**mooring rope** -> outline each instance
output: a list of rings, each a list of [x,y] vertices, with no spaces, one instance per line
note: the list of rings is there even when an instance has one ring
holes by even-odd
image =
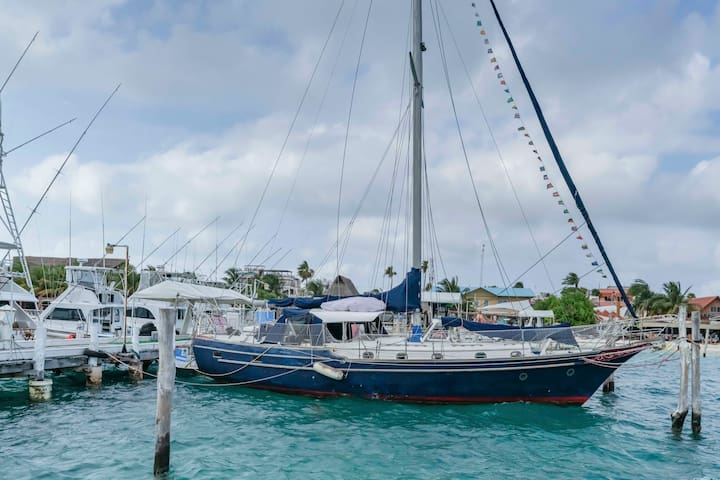
[[[206,383],[192,382],[175,379],[175,383],[185,385],[207,387],[223,387],[248,385],[278,378],[311,366],[312,362],[281,373],[262,378],[242,382],[224,383]],[[103,352],[116,362],[129,368],[136,368],[136,367],[125,362],[111,353]],[[214,376],[225,376],[231,375],[243,369],[253,362],[247,364],[232,372],[225,374]],[[192,370],[203,375],[212,376],[214,375],[202,371],[198,369],[194,369]],[[153,374],[144,370],[143,374],[157,379],[158,375]]]

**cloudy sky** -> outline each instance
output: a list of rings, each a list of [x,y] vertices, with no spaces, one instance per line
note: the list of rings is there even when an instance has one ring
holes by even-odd
[[[402,273],[407,267],[407,130],[403,115],[407,104],[409,6],[404,2],[374,2],[368,14],[368,1],[112,1],[8,1],[0,18],[0,75],[4,78],[36,31],[40,34],[1,96],[5,151],[74,116],[74,124],[6,156],[3,167],[19,223],[25,219],[90,118],[119,82],[121,88],[80,145],[22,236],[27,254],[61,256],[79,256],[100,256],[104,241],[115,242],[147,213],[147,221],[125,238],[134,264],[171,236],[145,263],[207,275],[250,262],[294,270],[305,259],[323,279],[335,276],[338,215],[341,232],[357,212],[339,269],[363,290],[388,284],[382,273],[389,264]],[[655,288],[675,279],[699,295],[720,294],[720,1],[497,1],[571,173],[624,284],[643,277]],[[571,237],[529,273],[522,273],[570,232],[514,119],[475,23],[480,19],[518,107],[559,192],[571,204],[488,4],[477,0],[477,19],[469,1],[444,2],[439,15],[450,81],[475,187],[507,276],[539,291],[553,291],[570,270],[582,275],[593,270],[578,241]],[[425,2],[425,139],[429,188],[440,255],[426,242],[423,258],[432,258],[436,279],[457,275],[461,285],[504,285],[492,254],[456,129],[430,4]],[[612,283],[592,272],[581,283],[592,288]],[[218,220],[173,257],[185,242],[217,216]],[[527,220],[526,224],[508,180],[509,176]]]

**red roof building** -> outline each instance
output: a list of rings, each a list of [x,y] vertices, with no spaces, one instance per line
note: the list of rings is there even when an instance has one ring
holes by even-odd
[[[692,310],[701,312],[701,321],[708,322],[711,320],[720,320],[720,296],[708,296],[706,297],[702,297],[692,298],[688,300],[688,305],[690,305]]]
[[[619,304],[624,304],[622,297],[618,288],[616,287],[608,287],[599,289],[598,302],[598,306],[605,306]],[[629,300],[632,304],[633,300],[633,296],[627,293],[627,287],[624,287]]]

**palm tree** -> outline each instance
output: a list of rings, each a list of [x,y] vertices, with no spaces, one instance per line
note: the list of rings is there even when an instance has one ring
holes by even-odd
[[[384,275],[389,277],[390,279],[390,286],[392,289],[393,281],[393,276],[394,276],[398,273],[394,271],[392,266],[388,266],[385,271],[384,274]]]
[[[514,288],[524,288],[524,283],[521,281],[517,281],[513,287]]]
[[[307,292],[313,296],[322,296],[323,292],[325,288],[325,285],[322,280],[317,279],[307,282],[306,286]]]
[[[579,284],[580,279],[578,275],[574,272],[570,272],[562,281],[562,285],[565,285],[569,287],[573,287],[577,289]]]
[[[460,288],[458,284],[458,278],[459,277],[455,276],[450,279],[446,278],[439,282],[438,291],[443,292],[460,292]]]
[[[668,311],[665,313],[676,313],[678,310],[680,305],[687,303],[687,296],[691,287],[688,287],[684,292],[682,290],[680,282],[669,281],[663,284],[663,288],[669,307]]]
[[[421,263],[421,270],[424,275],[427,271],[429,267],[429,261],[427,260],[423,260]]]
[[[298,267],[298,274],[303,282],[305,283],[305,287],[307,288],[307,284],[308,280],[314,276],[314,270],[309,267],[307,260],[304,260]]]
[[[225,271],[225,275],[222,280],[230,287],[238,283],[241,277],[240,273],[241,273],[239,269],[235,267],[231,267]]]

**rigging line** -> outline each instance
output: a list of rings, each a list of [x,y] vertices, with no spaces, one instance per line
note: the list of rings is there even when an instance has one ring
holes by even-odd
[[[245,223],[242,220],[233,230],[218,243],[216,245],[214,249],[205,257],[203,259],[192,271],[197,272],[202,265],[217,252],[220,246],[226,241],[234,234],[235,234],[240,227]]]
[[[229,251],[223,257],[216,265],[214,270],[210,274],[211,276],[218,271],[220,267],[239,244],[244,241],[244,239],[248,236],[250,231],[255,228],[256,225],[252,225],[248,230],[243,236],[239,238]]]
[[[274,270],[281,261],[285,259],[290,252],[292,252],[292,249],[288,249],[271,267],[271,268],[269,269]]]
[[[75,121],[77,118],[75,117],[48,130],[8,150],[3,152],[3,156],[6,157],[11,153],[55,131]]]
[[[501,279],[507,289],[509,278],[506,273],[490,230],[488,222],[483,208],[481,203],[470,164],[459,121],[449,76],[442,35],[439,29],[439,25],[436,25],[436,16],[433,8],[433,22],[440,47],[440,53],[443,66],[444,74],[454,116],[455,123],[468,173],[472,186],[477,205],[480,211],[483,224],[499,271]],[[433,2],[430,3],[432,10]]]
[[[598,266],[594,267],[582,275],[578,277],[578,281],[584,278],[592,273],[596,271],[596,269],[606,265],[603,263]],[[552,296],[553,295],[569,287],[566,284],[566,286],[559,288],[552,292]]]
[[[275,251],[271,252],[267,257],[265,257],[261,263],[261,265],[263,265],[279,252],[282,250],[282,247],[278,247]]]
[[[450,27],[449,21],[441,3],[438,2],[439,11],[443,16],[455,48],[456,52],[465,72],[472,91],[477,103],[491,139],[513,194],[529,233],[538,256],[542,258],[542,253],[532,229],[526,213],[511,177],[505,161],[498,144],[492,128],[483,107],[466,63],[462,55],[454,33]],[[553,281],[546,263],[542,260],[542,264],[551,287],[555,289]]]
[[[337,210],[336,233],[337,246],[336,257],[336,276],[339,275],[340,269],[340,218],[343,184],[345,164],[347,156],[347,149],[349,140],[350,126],[359,71],[360,64],[364,47],[369,20],[372,8],[373,0],[370,0],[364,26],[355,69],[348,112],[343,152],[341,162],[341,168],[338,193],[338,203]]]
[[[147,214],[147,194],[145,197],[144,207],[143,226],[143,231],[141,249],[141,259],[145,258],[144,257],[145,247],[146,234]],[[142,272],[143,265],[141,261],[138,272]]]
[[[245,240],[248,236],[251,228],[254,224],[280,160],[283,154],[295,125],[308,94],[320,64],[333,31],[334,31],[339,16],[345,2],[342,2],[337,12],[327,37],[316,62],[307,85],[306,86],[280,149],[272,167],[270,174],[261,194],[248,226],[248,229],[237,252],[234,264],[237,265],[240,255],[245,244]]]
[[[166,265],[179,253],[201,234],[210,226],[219,220],[220,216],[216,216],[212,221],[207,224],[199,231],[195,234],[178,248],[162,265]]]
[[[300,172],[306,158],[312,140],[315,132],[314,130],[318,123],[320,115],[324,107],[328,92],[338,65],[350,28],[354,14],[354,8],[352,9],[348,24],[342,39],[326,84],[307,139],[305,144],[304,149],[294,176],[292,184],[285,201],[276,233],[278,236],[285,217],[290,201],[295,190]]]
[[[361,208],[369,194],[372,186],[374,183],[391,147],[395,141],[396,137],[400,131],[401,121],[398,125],[393,133],[391,139],[382,155],[381,159],[372,175],[370,180],[350,221],[348,225],[348,229],[347,236],[349,236],[360,212]],[[410,104],[408,104],[403,119],[405,119],[410,109]],[[343,249],[341,260],[342,263],[346,252]]]
[[[363,204],[366,199],[377,176],[387,156],[390,149],[395,141],[395,138],[399,133],[402,122],[401,120],[396,127],[386,148],[371,177],[351,219],[343,231],[343,235],[348,235],[352,232],[352,227],[361,209]],[[322,268],[332,255],[332,253],[336,248],[336,244],[333,244],[329,249],[320,264],[318,269]],[[402,119],[406,118],[410,110],[410,104],[408,104]]]
[[[34,215],[58,177],[68,161],[90,128],[112,98],[120,88],[121,84],[118,84],[112,92],[106,99],[100,108],[96,112],[71,149],[63,161],[48,185],[43,192],[40,198],[32,209],[30,214],[19,231],[20,235],[24,230]]]
[[[393,165],[393,171],[390,184],[390,190],[384,211],[383,221],[380,238],[378,244],[378,249],[376,255],[376,267],[372,279],[374,286],[380,279],[380,271],[382,267],[383,259],[387,262],[387,252],[389,247],[390,237],[390,231],[392,219],[392,210],[395,188],[395,184],[397,177],[400,158],[401,143],[403,136],[398,135],[395,144],[397,145],[396,150],[395,161]],[[405,124],[409,126],[409,116],[399,118],[400,130],[405,128],[401,125]]]
[[[0,95],[4,89],[12,76],[23,59],[29,49],[36,39],[40,31],[37,31],[34,35],[13,67],[0,88]]]
[[[371,285],[376,285],[379,278],[379,273],[383,244],[386,243],[389,235],[390,216],[389,209],[392,203],[394,192],[395,180],[397,173],[397,166],[400,156],[402,148],[402,144],[399,136],[396,145],[396,160],[394,166],[390,190],[383,214],[383,222],[381,226],[381,232],[378,240],[378,244],[375,261],[371,275]],[[401,79],[400,98],[398,114],[398,123],[402,116],[405,101],[406,81],[408,57],[404,55],[404,51],[408,51],[408,47],[410,43],[410,34],[413,17],[410,11],[406,28],[406,41],[402,50],[404,59],[401,71]]]
[[[424,160],[423,165],[425,176],[425,185],[427,201],[429,222],[431,225],[433,235],[430,239],[434,238],[434,243],[437,250],[438,258],[445,278],[448,278],[444,261],[442,255],[435,225],[434,216],[430,199],[429,176],[427,170],[426,148],[423,143]],[[424,143],[424,136],[423,141]]]
[[[102,260],[103,266],[104,268],[106,263],[105,242],[105,227],[104,204],[104,199],[103,190],[104,189],[100,188],[101,212],[101,219],[102,241],[102,245],[103,251]]]
[[[113,243],[115,244],[119,244],[136,229],[139,225],[145,221],[146,217],[147,216],[144,216],[129,229],[120,239]],[[98,261],[96,261],[93,266],[98,266]],[[103,254],[103,258],[100,260],[103,260],[103,262],[106,255],[107,254]],[[104,239],[103,242],[104,244]]]
[[[577,207],[583,216],[605,263],[608,268],[628,310],[634,319],[638,317],[613,267],[601,241],[577,188],[574,183],[564,162],[547,123],[541,108],[518,57],[511,40],[493,0],[489,0],[494,12],[519,72],[527,91],[547,141],[563,177],[575,201]]]
[[[248,261],[248,265],[252,265],[254,261],[262,252],[274,239],[277,235],[278,234],[274,234],[268,239],[254,256]],[[262,263],[261,261],[259,265],[263,265],[263,261]]]
[[[572,231],[564,237],[556,244],[529,267],[519,275],[517,277],[512,284],[518,281],[526,274],[533,269],[536,265],[542,261],[552,253],[558,248],[567,240],[571,237],[578,233],[576,231]],[[578,226],[578,231],[585,226],[584,222]],[[551,284],[554,292],[556,288]],[[594,268],[598,268],[597,266]]]
[[[158,250],[169,240],[182,229],[179,226],[177,229],[168,236],[157,246],[148,254],[142,258],[141,262],[141,266],[147,260]]]

